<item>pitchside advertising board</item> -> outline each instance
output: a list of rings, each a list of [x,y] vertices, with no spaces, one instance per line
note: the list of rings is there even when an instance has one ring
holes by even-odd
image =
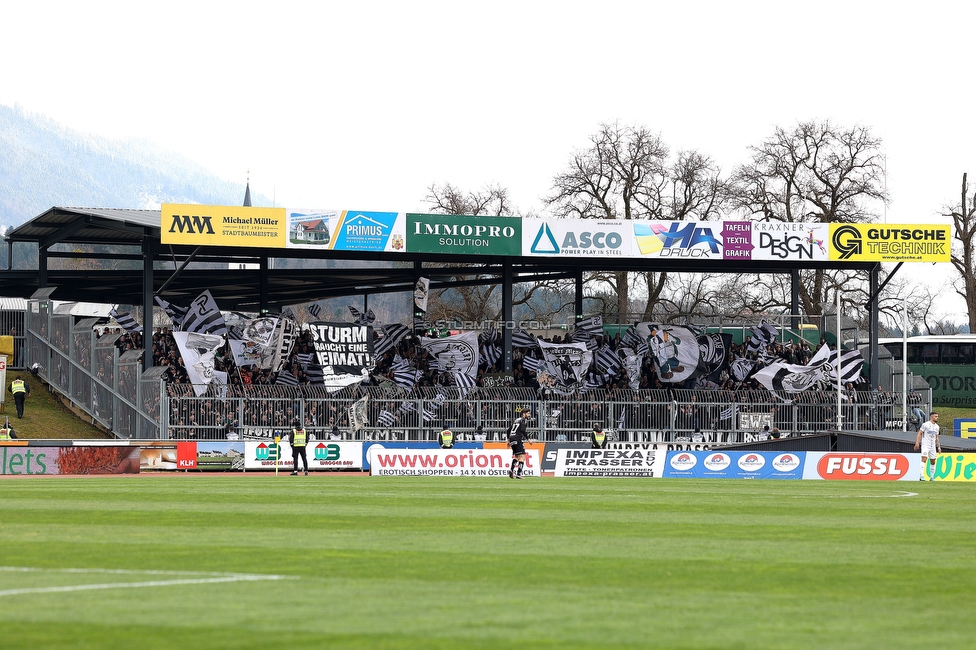
[[[664,469],[666,451],[655,449],[652,444],[646,448],[618,449],[581,449],[563,448],[558,450],[554,472],[555,477],[640,477],[649,478],[660,477]]]
[[[668,453],[664,473],[664,478],[747,478],[882,481],[895,481],[918,480],[920,476],[920,455],[896,453],[796,452],[756,452],[712,451],[706,452],[677,451]]]
[[[313,440],[306,446],[306,455],[310,470],[334,470],[343,469],[362,470],[363,442],[334,442]],[[284,440],[277,444],[273,441],[246,441],[244,470],[286,470],[290,472],[294,469],[291,446]]]
[[[374,444],[368,448],[370,470],[371,476],[438,476],[461,477],[507,477],[512,459],[511,449],[491,449],[461,448],[445,449],[387,448],[382,444]],[[528,477],[541,477],[541,466],[539,450],[527,449],[525,465],[523,474]]]

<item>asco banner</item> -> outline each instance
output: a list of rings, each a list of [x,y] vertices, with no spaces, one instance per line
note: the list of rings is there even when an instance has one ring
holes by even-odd
[[[231,206],[208,206],[193,204],[161,204],[161,244],[174,244],[276,248],[285,248],[287,239],[286,209]]]
[[[804,455],[809,452],[762,452],[748,451],[744,452],[708,451],[672,451],[667,453],[664,471],[664,478],[752,478],[775,479],[803,479],[804,467]]]

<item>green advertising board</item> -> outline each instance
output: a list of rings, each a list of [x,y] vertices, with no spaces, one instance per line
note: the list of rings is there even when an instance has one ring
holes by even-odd
[[[522,242],[521,221],[520,217],[485,216],[427,215],[407,213],[406,252],[472,255],[495,255],[516,256],[521,255]]]

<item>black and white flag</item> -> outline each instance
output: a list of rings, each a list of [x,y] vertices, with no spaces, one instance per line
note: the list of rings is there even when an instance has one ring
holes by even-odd
[[[376,317],[372,309],[369,309],[364,313],[350,304],[348,308],[353,318],[353,323],[357,325],[372,325],[376,318]]]
[[[110,317],[114,318],[119,325],[127,332],[141,332],[143,329],[132,316],[130,313],[119,313],[116,307],[113,307],[109,313]]]
[[[595,336],[603,336],[604,332],[602,315],[596,315],[584,319],[576,323],[576,331],[584,331],[592,337]]]
[[[535,337],[521,328],[514,328],[512,332],[512,346],[515,348],[530,348],[535,347],[536,343]]]
[[[278,374],[276,381],[276,385],[280,385],[295,386],[299,385],[299,381],[290,371],[286,370],[281,370]]]
[[[277,320],[275,329],[268,344],[261,351],[260,361],[256,364],[259,368],[271,370],[273,372],[279,371],[291,352],[296,339],[296,326],[293,320],[286,318],[281,318]]]
[[[178,306],[159,297],[155,297],[156,303],[161,307],[171,320],[175,329],[179,329],[182,321],[188,310],[187,308]]]
[[[840,365],[841,383],[844,385],[849,382],[854,383],[859,383],[861,379],[860,374],[865,361],[858,350],[842,350],[840,357]],[[828,379],[831,384],[836,384],[837,378],[837,350],[830,352],[828,360],[829,367],[828,374]]]
[[[355,432],[359,431],[368,426],[368,407],[369,395],[367,394],[354,402],[348,409],[348,418],[351,430]]]
[[[746,354],[754,354],[764,349],[770,344],[775,342],[778,335],[778,331],[776,327],[766,321],[765,319],[761,319],[760,324],[750,330],[752,334],[748,342],[746,349]]]
[[[392,349],[405,337],[412,332],[406,325],[398,324],[384,325],[380,328],[384,335],[374,343],[374,355],[378,358],[384,355]]]
[[[396,418],[395,414],[389,410],[381,409],[377,418],[377,423],[380,427],[387,428],[391,427],[395,424]]]
[[[824,387],[828,382],[830,371],[829,357],[830,353],[829,348],[824,344],[808,365],[789,364],[781,362],[774,362],[755,373],[754,377],[760,384],[773,391],[799,392],[816,387]]]
[[[408,362],[397,354],[392,365],[393,378],[395,383],[408,392],[414,388],[423,372],[410,367]]]
[[[313,318],[318,319],[322,311],[322,306],[318,303],[312,303],[308,306],[307,310],[312,317]]]
[[[711,375],[725,369],[729,363],[733,337],[729,334],[710,333],[697,336],[700,354],[699,373],[705,375]]]
[[[605,373],[616,373],[622,368],[622,364],[620,358],[615,351],[612,350],[609,345],[605,344],[596,351],[596,367]]]
[[[481,348],[481,361],[486,364],[488,368],[493,367],[501,357],[502,353],[500,346],[492,344],[488,344]]]
[[[227,335],[227,328],[223,317],[212,295],[209,290],[205,290],[190,305],[180,324],[181,331],[223,336]]]

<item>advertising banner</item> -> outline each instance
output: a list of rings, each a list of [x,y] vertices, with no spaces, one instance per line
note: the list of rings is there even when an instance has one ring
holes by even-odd
[[[389,450],[394,449],[403,449],[420,450],[439,449],[438,442],[412,441],[378,440],[363,442],[363,469],[367,471],[371,469],[370,463],[371,451],[372,446],[379,445],[381,449]],[[486,443],[478,442],[456,442],[453,449],[483,449]],[[498,448],[507,448],[507,445],[502,444]]]
[[[0,449],[0,475],[45,475],[76,474],[81,475],[139,473],[140,469],[139,447],[104,445],[90,446],[40,447],[16,445],[2,445]]]
[[[522,222],[522,254],[528,256],[593,257],[632,257],[634,245],[634,237],[631,222],[620,220],[571,219],[547,220],[526,217]]]
[[[901,225],[879,224],[848,224],[830,223],[830,260],[857,262],[949,262],[952,237],[952,225],[914,224]]]
[[[309,464],[309,470],[362,469],[363,442],[336,442],[311,440],[307,445],[306,454]],[[294,468],[291,447],[286,440],[282,439],[278,446],[272,441],[245,441],[244,469],[275,470],[276,464],[278,470],[291,472]]]
[[[724,222],[727,230],[732,223],[746,224],[751,231],[751,259],[755,260],[800,262],[809,261],[828,261],[828,244],[830,236],[829,223],[805,223],[770,221],[769,222]],[[738,235],[726,235],[724,230],[726,259],[734,259],[730,254],[730,238]]]
[[[663,474],[665,478],[688,478],[799,479],[803,478],[804,456],[807,452],[710,451],[706,452],[692,451],[668,451]]]
[[[938,457],[935,467],[934,475],[935,481],[947,481],[976,482],[976,453],[942,453]]]
[[[557,453],[554,476],[559,477],[660,477],[663,471],[667,452],[662,452],[652,449],[582,449],[560,448]]]
[[[208,206],[193,204],[165,204],[161,205],[161,243],[168,244],[278,248],[285,248],[287,231],[285,209],[235,206]]]
[[[434,449],[428,450],[406,449],[386,449],[382,444],[374,444],[369,449],[370,473],[374,476],[480,476],[507,477],[512,459],[511,449]],[[527,450],[523,476],[536,477],[541,476],[541,466],[539,453],[536,449]]]
[[[806,452],[806,461],[803,471],[803,479],[893,481],[919,480],[921,471],[920,454],[888,453],[822,452]]]
[[[498,255],[517,256],[522,254],[522,220],[516,217],[435,215],[414,214],[408,213],[406,217],[407,230],[406,235],[406,251],[413,252],[447,254],[459,254]]]
[[[544,443],[544,449],[541,455],[541,468],[543,472],[552,472],[555,470],[559,449],[570,449],[581,450],[590,448],[590,444],[586,442],[566,442],[548,442]]]
[[[245,443],[241,441],[224,442],[220,441],[200,441],[195,443],[197,448],[197,469],[207,471],[242,470],[244,466],[245,452]]]
[[[719,238],[723,229],[723,222],[667,221],[663,222],[647,221],[632,221],[637,254],[642,258],[723,259],[722,243]]]
[[[954,418],[953,423],[953,436],[963,438],[976,438],[976,419],[968,418]]]
[[[288,233],[287,247],[303,249],[350,251],[405,252],[405,214],[393,212],[346,211],[334,210],[297,209],[287,211]]]
[[[191,441],[189,442],[177,442],[177,469],[197,469],[197,442]]]

